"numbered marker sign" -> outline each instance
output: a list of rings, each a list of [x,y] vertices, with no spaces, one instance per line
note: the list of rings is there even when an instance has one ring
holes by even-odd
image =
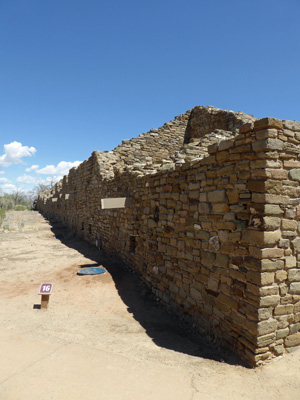
[[[39,294],[44,295],[50,295],[52,290],[53,284],[51,283],[42,283],[40,287],[40,289]]]

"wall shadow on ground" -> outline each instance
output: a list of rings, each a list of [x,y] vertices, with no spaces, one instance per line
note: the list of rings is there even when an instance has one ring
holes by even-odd
[[[202,335],[193,328],[191,323],[184,321],[174,313],[170,311],[153,296],[151,292],[141,281],[135,273],[127,268],[122,262],[106,255],[96,247],[76,237],[72,232],[56,221],[51,220],[52,231],[59,240],[65,245],[76,250],[88,258],[94,261],[94,264],[79,265],[79,267],[103,266],[111,276],[120,297],[127,307],[127,309],[145,330],[147,335],[151,338],[156,345],[171,350],[189,355],[203,358],[234,365],[248,366],[234,354],[227,350],[219,347],[219,345],[208,338]]]

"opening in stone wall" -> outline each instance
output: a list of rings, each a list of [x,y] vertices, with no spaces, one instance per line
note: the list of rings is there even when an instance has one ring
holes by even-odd
[[[136,236],[130,236],[129,247],[129,252],[133,254],[135,254],[136,242]]]

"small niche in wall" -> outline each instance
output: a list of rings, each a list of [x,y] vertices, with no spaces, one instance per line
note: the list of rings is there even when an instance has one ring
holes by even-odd
[[[84,230],[84,222],[82,222],[81,230]]]
[[[136,244],[136,236],[130,236],[129,239],[129,252],[133,254],[135,254]]]
[[[97,240],[96,238],[96,247],[100,250],[104,247],[102,245],[102,241],[99,237]]]
[[[90,235],[92,232],[92,226],[90,223],[88,226],[88,231]]]
[[[160,207],[156,206],[154,212],[154,218],[153,218],[155,222],[158,222],[159,220],[159,208]]]

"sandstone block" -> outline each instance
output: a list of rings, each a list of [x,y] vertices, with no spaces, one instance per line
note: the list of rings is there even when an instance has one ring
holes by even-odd
[[[275,281],[277,282],[281,282],[287,279],[287,272],[283,270],[278,270],[277,272],[276,270],[275,277]]]
[[[218,214],[223,214],[228,212],[229,210],[228,204],[226,203],[217,203],[212,205],[212,212]]]
[[[274,217],[267,216],[263,217],[264,228],[266,229],[275,230],[279,228],[280,228],[281,220],[279,217]]]
[[[300,181],[300,168],[294,168],[296,169],[291,169],[289,172],[289,178],[293,180]]]
[[[268,319],[272,317],[272,309],[271,307],[269,308],[259,308],[258,311],[258,318],[259,320],[263,320]]]
[[[258,325],[257,332],[259,336],[262,336],[276,331],[278,323],[275,319],[270,318],[270,319],[259,322]]]
[[[223,268],[226,268],[228,264],[229,257],[226,255],[219,253],[217,253],[215,263],[215,265]]]
[[[290,288],[290,293],[293,294],[300,294],[300,282],[293,282],[295,283],[291,283]]]
[[[236,189],[229,189],[231,190],[227,190],[227,195],[229,203],[230,204],[235,204],[239,202],[239,191]]]
[[[280,300],[280,296],[278,295],[274,295],[270,296],[267,296],[260,298],[260,306],[263,307],[275,307],[279,304]]]
[[[210,212],[210,205],[207,203],[199,203],[198,210],[200,214],[209,214]]]
[[[281,120],[270,117],[266,117],[255,121],[253,129],[256,131],[268,128],[274,128],[282,130],[283,126],[282,122]]]
[[[269,271],[273,271],[280,270],[284,268],[284,260],[273,260],[263,259],[265,260],[261,260],[261,268],[262,272]]]
[[[265,139],[257,141],[252,144],[252,147],[255,152],[258,152],[266,150],[282,150],[283,148],[283,143],[282,141],[278,139],[274,139],[268,138],[269,139]]]
[[[247,133],[253,130],[253,128],[254,124],[252,123],[247,123],[243,124],[239,129],[239,132],[240,134]]]
[[[288,280],[291,282],[300,282],[300,269],[289,269],[288,272]]]
[[[157,227],[157,223],[152,219],[148,219],[148,228],[151,228],[149,229]]]
[[[208,278],[207,287],[210,290],[216,292],[218,292],[219,286],[219,282],[210,278]]]
[[[286,337],[289,333],[289,329],[288,327],[283,329],[278,329],[276,332],[276,339],[281,339]]]
[[[283,354],[284,350],[284,346],[282,344],[274,346],[273,351],[276,356],[279,356]]]
[[[208,198],[209,202],[216,203],[221,203],[226,201],[226,194],[225,190],[216,190],[214,191],[208,192]]]
[[[300,312],[300,301],[298,301],[298,302],[294,304],[294,313],[296,313]]]
[[[262,273],[254,271],[248,271],[247,274],[247,279],[252,283],[263,286],[271,284],[274,282],[274,273],[272,272],[266,272]]]
[[[282,230],[286,230],[295,231],[297,230],[297,225],[298,225],[297,221],[292,220],[288,219],[282,219]]]
[[[216,252],[219,251],[220,247],[220,243],[219,238],[218,236],[212,236],[209,240],[209,250],[212,251]]]
[[[291,347],[300,345],[300,334],[298,331],[298,333],[291,335],[287,336],[285,339],[284,343],[286,347]]]
[[[276,248],[266,248],[262,249],[254,246],[249,245],[249,253],[255,257],[260,258],[280,258],[284,256],[284,249]]]
[[[269,138],[277,138],[278,132],[276,129],[264,129],[256,132],[256,139],[259,140]]]
[[[279,305],[275,308],[274,313],[274,315],[285,315],[293,313],[293,305]]]
[[[243,240],[249,243],[254,244],[259,246],[268,245],[273,245],[277,243],[281,237],[281,231],[279,230],[273,231],[269,231],[248,230],[246,231],[245,231],[243,236]]]
[[[296,267],[297,263],[296,257],[292,255],[290,255],[285,257],[285,267],[288,268],[292,268]]]
[[[273,179],[287,179],[288,177],[288,172],[286,170],[282,169],[271,169],[269,168],[265,170],[266,172],[266,176]]]
[[[195,288],[196,287],[191,286],[190,290],[190,294],[193,299],[197,301],[202,301],[202,295],[200,291]]]
[[[294,239],[291,243],[292,243],[292,246],[295,252],[298,253],[300,252],[300,238],[298,238]]]
[[[294,334],[298,332],[299,332],[300,328],[300,323],[295,323],[297,324],[293,324],[289,326],[289,328],[290,334]]]
[[[273,215],[282,215],[284,212],[279,205],[270,204],[266,204],[264,207],[264,211],[266,214]]]

